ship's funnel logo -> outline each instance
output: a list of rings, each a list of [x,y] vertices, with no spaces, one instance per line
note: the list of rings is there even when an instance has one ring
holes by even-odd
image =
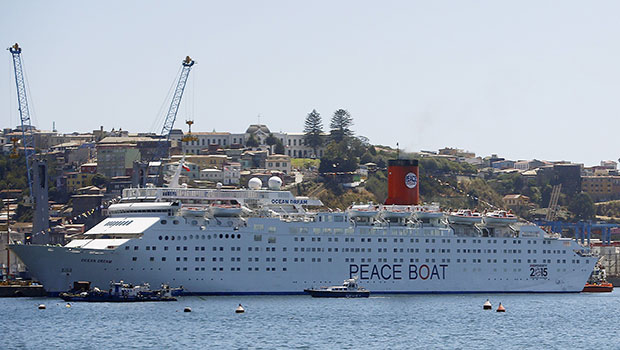
[[[409,172],[405,177],[405,185],[409,188],[411,189],[416,187],[417,183],[417,177],[413,172]]]

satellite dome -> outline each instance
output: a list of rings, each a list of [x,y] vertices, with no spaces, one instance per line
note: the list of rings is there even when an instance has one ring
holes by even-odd
[[[280,189],[282,185],[282,181],[279,177],[275,176],[273,176],[269,178],[268,182],[268,186],[270,190],[280,190]]]
[[[257,190],[261,189],[262,185],[262,181],[258,178],[254,177],[255,178],[251,178],[248,183],[248,187],[252,190]]]

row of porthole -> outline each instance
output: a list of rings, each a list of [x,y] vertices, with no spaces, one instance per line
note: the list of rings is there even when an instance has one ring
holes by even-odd
[[[162,220],[159,222],[163,225],[167,224],[167,220]],[[175,219],[174,221],[173,219],[173,224],[177,225],[178,223],[179,225],[179,221]]]
[[[167,236],[159,236],[158,239],[161,240],[175,240],[175,236],[169,236],[165,235]],[[201,235],[190,235],[189,237],[190,241],[192,239],[198,239],[202,238],[203,240],[207,237],[205,235],[199,236]],[[176,236],[176,239],[179,240],[184,239],[182,240],[187,240],[188,238],[187,236],[183,236],[183,238],[180,237],[182,236]]]
[[[230,238],[234,239],[235,238],[240,239],[242,235],[238,234],[219,234],[219,237],[216,233],[213,237],[215,239],[219,238],[221,239],[226,238],[226,239]],[[202,235],[191,235],[190,234],[189,239],[212,239],[211,235],[206,235],[208,236]],[[161,236],[161,235],[157,238],[160,240],[175,240],[175,236]],[[187,236],[183,236],[183,238],[180,237],[182,236],[176,236],[176,240],[187,240],[188,238]]]

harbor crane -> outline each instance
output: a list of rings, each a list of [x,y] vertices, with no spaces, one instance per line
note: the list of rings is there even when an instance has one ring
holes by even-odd
[[[23,65],[21,57],[22,50],[16,42],[14,45],[8,48],[8,49],[12,55],[14,67],[15,80],[17,89],[18,105],[20,115],[22,138],[22,144],[26,161],[27,173],[27,178],[30,198],[33,199],[33,180],[32,165],[35,152],[34,136],[32,130],[31,120],[23,69]]]
[[[167,143],[170,138],[170,132],[173,128],[181,101],[191,69],[195,62],[188,56],[183,60],[181,73],[177,82],[173,97],[166,116],[161,132],[161,136],[165,137],[166,142],[160,143],[154,161],[168,156],[165,153]]]
[[[26,162],[28,187],[29,191],[29,198],[34,207],[33,218],[32,242],[43,244],[49,244],[50,235],[41,235],[50,228],[49,227],[48,182],[47,177],[47,164],[45,160],[36,160],[35,153],[36,155],[34,136],[34,130],[32,126],[22,59],[21,54],[22,50],[17,43],[7,49],[12,55],[13,61],[21,125],[22,143]],[[12,139],[15,148],[17,140]],[[17,155],[15,152],[12,157]]]
[[[150,159],[147,163],[141,162],[135,162],[133,167],[138,166],[134,171],[134,176],[133,181],[134,185],[144,186],[148,183],[153,183],[158,186],[161,186],[163,182],[163,165],[161,160],[169,156],[169,149],[168,145],[170,140],[170,133],[174,125],[189,75],[191,69],[195,63],[188,55],[182,62],[181,72],[177,81],[173,96],[168,109],[161,132],[159,141]],[[160,161],[155,170],[155,161]]]

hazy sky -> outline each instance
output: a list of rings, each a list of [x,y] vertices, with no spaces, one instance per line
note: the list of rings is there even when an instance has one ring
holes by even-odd
[[[160,131],[169,100],[165,98],[179,71],[180,62],[187,54],[196,60],[175,126],[187,130],[184,119],[194,118],[194,131],[221,131],[242,132],[260,116],[272,131],[301,132],[306,114],[317,108],[327,129],[334,110],[345,107],[354,118],[354,131],[375,143],[395,146],[397,142],[408,151],[433,150],[447,146],[467,149],[483,156],[493,153],[513,159],[571,160],[593,166],[603,159],[619,159],[620,131],[620,1],[349,1],[124,1],[5,1],[0,16],[0,41],[6,48],[17,41],[21,46],[34,110],[33,125],[51,131],[53,120],[60,132],[91,131],[100,127],[139,131]],[[0,105],[3,128],[19,124],[11,55],[4,53]]]

